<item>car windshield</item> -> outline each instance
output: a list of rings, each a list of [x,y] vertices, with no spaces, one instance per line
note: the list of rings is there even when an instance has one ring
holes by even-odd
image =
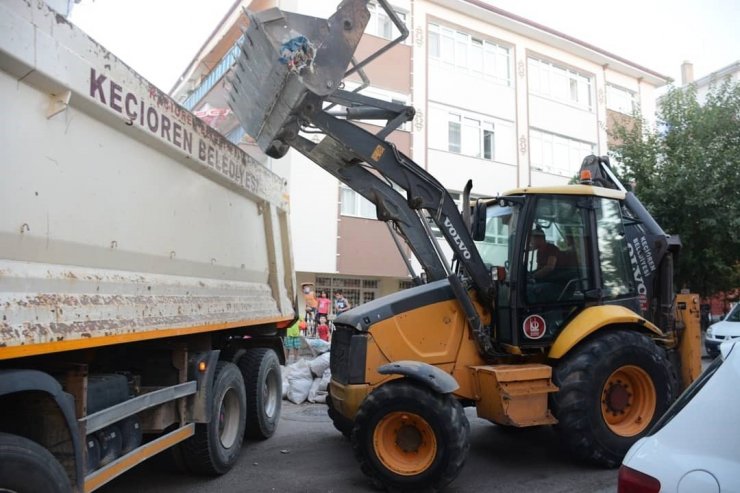
[[[726,321],[735,322],[740,322],[740,304],[736,304],[730,312],[725,319]]]

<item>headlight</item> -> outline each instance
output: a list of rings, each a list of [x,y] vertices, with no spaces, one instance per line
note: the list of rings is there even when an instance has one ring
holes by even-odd
[[[707,337],[713,337],[713,327],[709,327],[706,332]]]

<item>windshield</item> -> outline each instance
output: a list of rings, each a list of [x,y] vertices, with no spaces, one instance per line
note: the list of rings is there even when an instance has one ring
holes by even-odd
[[[497,204],[492,204],[487,208],[486,217],[485,240],[475,242],[482,258],[484,262],[490,266],[504,266],[508,268],[510,264],[510,253],[511,249],[510,238],[514,238],[519,210],[517,206],[501,206]]]
[[[733,308],[729,313],[725,319],[726,321],[735,322],[740,322],[740,304],[736,304]]]

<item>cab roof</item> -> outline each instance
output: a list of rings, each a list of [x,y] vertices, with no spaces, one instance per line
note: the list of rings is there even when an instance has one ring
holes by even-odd
[[[502,194],[502,196],[523,195],[574,195],[593,196],[623,200],[627,196],[625,192],[618,190],[595,186],[577,184],[579,185],[548,186],[546,187],[527,187],[510,190]]]

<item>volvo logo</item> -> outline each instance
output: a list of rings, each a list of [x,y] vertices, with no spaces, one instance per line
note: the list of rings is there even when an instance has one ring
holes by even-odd
[[[468,248],[464,243],[462,239],[452,224],[449,218],[445,218],[444,225],[455,244],[463,257],[467,260],[471,259],[471,254]]]

